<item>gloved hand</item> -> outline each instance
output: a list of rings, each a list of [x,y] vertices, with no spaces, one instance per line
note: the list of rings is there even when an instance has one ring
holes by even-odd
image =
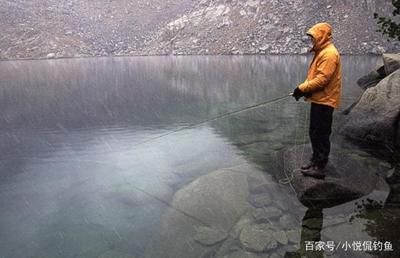
[[[302,91],[297,87],[292,94],[292,95],[296,100],[297,101],[302,97],[308,98],[312,96],[312,93],[306,93]]]
[[[292,95],[296,100],[297,101],[302,97],[304,96],[304,92],[302,91],[297,87],[298,88],[295,88],[292,94]]]
[[[312,95],[312,93],[310,92],[306,93],[304,93],[304,97],[306,98],[310,98]]]

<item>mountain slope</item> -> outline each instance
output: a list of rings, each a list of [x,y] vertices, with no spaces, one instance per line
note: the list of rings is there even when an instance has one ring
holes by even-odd
[[[273,0],[249,0],[245,1],[235,0],[203,0],[196,7],[194,11],[166,25],[145,49],[152,53],[193,54],[252,54],[263,53],[282,54],[303,53],[307,51],[303,42],[306,38],[305,33],[307,29],[317,22],[329,22],[334,27],[334,39],[336,44],[343,53],[361,54],[366,53],[378,53],[384,51],[394,51],[399,50],[399,43],[388,43],[380,33],[376,32],[377,28],[376,21],[372,18],[375,11],[390,13],[390,1],[348,1],[344,0],[330,1],[286,0],[281,1]]]
[[[342,53],[361,54],[399,51],[400,47],[399,42],[388,42],[377,30],[376,22],[373,18],[373,12],[387,13],[391,12],[390,0],[362,0],[358,1],[342,0],[329,1],[293,0],[169,0],[165,1],[159,0],[95,0],[91,1],[75,0],[2,0],[0,4],[0,20],[3,32],[0,38],[0,59],[72,57],[91,56],[186,54],[190,55],[207,54],[294,54],[305,53],[304,36],[306,30],[314,23],[324,21],[331,23],[334,28],[334,41]]]

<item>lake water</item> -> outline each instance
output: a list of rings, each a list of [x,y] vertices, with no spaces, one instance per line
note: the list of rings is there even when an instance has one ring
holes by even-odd
[[[271,185],[270,193],[276,201],[279,211],[291,221],[289,227],[276,225],[300,234],[302,218],[306,210],[296,199],[288,186],[280,183],[276,176],[278,167],[276,153],[287,147],[307,142],[307,116],[309,105],[301,101],[297,102],[289,97],[253,110],[195,126],[198,122],[257,103],[285,96],[304,78],[311,58],[303,56],[212,56],[208,57],[129,57],[0,62],[0,253],[1,257],[190,257],[201,249],[209,250],[201,257],[253,257],[254,253],[232,248],[225,252],[220,250],[228,241],[206,247],[197,241],[183,243],[177,240],[189,234],[186,229],[176,230],[180,222],[170,222],[175,213],[190,218],[195,222],[202,214],[191,214],[174,194],[180,191],[186,194],[185,187],[201,177],[205,178],[215,171],[240,168],[241,173],[264,177]],[[376,66],[379,58],[372,56],[343,56],[344,89],[342,109],[353,102],[361,92],[355,84],[356,80]],[[340,238],[340,232],[360,232],[353,240],[375,239],[374,232],[365,228],[376,220],[358,217],[353,225],[345,220],[353,214],[340,207],[324,213],[324,223],[341,220],[344,228],[324,227],[324,239]],[[300,243],[281,245],[255,257],[281,257],[288,252],[296,252]],[[385,230],[390,234],[393,230],[388,226]]]

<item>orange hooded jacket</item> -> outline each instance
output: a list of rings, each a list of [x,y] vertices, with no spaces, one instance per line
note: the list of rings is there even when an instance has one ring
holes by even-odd
[[[297,87],[302,91],[308,93],[312,93],[312,96],[306,100],[308,100],[315,103],[327,105],[337,109],[340,103],[341,89],[341,78],[342,80],[340,55],[338,51],[331,41],[332,37],[332,27],[327,23],[318,23],[308,30],[307,35],[314,37],[314,46],[312,50],[315,54],[308,71],[307,79]]]

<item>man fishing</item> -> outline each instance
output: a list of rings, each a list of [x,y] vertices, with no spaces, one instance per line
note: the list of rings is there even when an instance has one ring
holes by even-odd
[[[309,68],[306,80],[295,89],[292,95],[297,101],[302,97],[311,102],[310,120],[309,135],[313,151],[312,156],[309,162],[301,167],[301,172],[306,176],[310,176],[321,179],[325,178],[324,169],[327,164],[330,151],[330,136],[331,132],[333,111],[339,106],[341,93],[341,67],[340,54],[332,42],[332,27],[327,23],[318,23],[308,30],[307,34],[312,42],[312,47],[311,51],[316,52]]]

